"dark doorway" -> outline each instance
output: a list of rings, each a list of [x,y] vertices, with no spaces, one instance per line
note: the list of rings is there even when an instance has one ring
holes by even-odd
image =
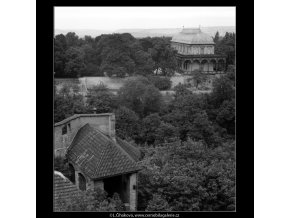
[[[78,175],[79,179],[79,189],[83,191],[87,190],[86,189],[86,181],[85,177],[81,174],[79,172],[79,177]]]
[[[74,184],[75,184],[75,172],[74,168],[72,164],[69,164],[69,173],[68,177],[70,181]]]
[[[119,175],[121,176],[116,176],[108,178],[103,180],[104,182],[104,190],[107,192],[109,197],[112,197],[114,193],[118,193],[123,203],[129,203],[129,176],[127,175]]]

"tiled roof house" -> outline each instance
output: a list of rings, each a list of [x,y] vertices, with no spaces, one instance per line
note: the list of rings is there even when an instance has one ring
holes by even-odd
[[[55,155],[67,156],[71,173],[73,178],[71,182],[82,191],[98,187],[105,190],[109,196],[117,192],[129,210],[136,210],[137,198],[137,172],[141,169],[138,163],[140,156],[140,152],[137,148],[125,141],[115,136],[115,115],[110,113],[108,114],[89,114],[75,115],[65,120],[55,124]]]

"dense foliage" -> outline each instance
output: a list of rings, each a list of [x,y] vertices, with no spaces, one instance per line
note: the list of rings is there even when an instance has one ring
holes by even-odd
[[[65,85],[58,91],[56,91],[56,87],[55,86],[54,105],[54,122],[58,122],[65,119],[66,118],[75,114],[89,113],[89,109],[86,105],[83,95],[79,94],[77,90],[78,90],[78,86],[76,85],[72,88],[71,86]]]
[[[116,106],[116,98],[114,94],[112,94],[106,86],[102,84],[100,84],[100,85],[92,87],[92,88],[88,90],[87,99],[88,108],[92,111],[94,111],[97,113],[106,113],[113,112],[113,108],[117,107]]]
[[[177,62],[175,56],[175,52],[170,45],[170,38],[159,37],[140,39],[136,39],[130,33],[116,34],[105,34],[94,38],[87,36],[83,39],[79,38],[75,33],[70,32],[65,35],[61,34],[55,36],[54,41],[54,54],[55,76],[58,77],[69,77],[92,76],[101,76],[105,75],[110,76],[124,77],[128,75],[144,75],[142,76],[152,75],[156,72],[162,72],[163,75],[172,75],[177,69]]]
[[[169,90],[171,88],[172,82],[170,79],[170,77],[165,77],[155,76],[152,76],[148,77],[150,82],[157,88],[160,90]]]
[[[94,190],[88,190],[82,194],[80,193],[76,195],[70,197],[64,200],[58,200],[57,205],[61,205],[59,211],[67,212],[72,211],[86,211],[95,212],[116,211],[125,211],[125,209],[124,205],[120,199],[119,195],[116,192],[112,197],[108,197],[108,195],[105,191],[98,188]]]
[[[143,77],[139,77],[135,78],[132,78],[126,81],[126,83],[119,89],[118,94],[119,104],[128,108],[132,110],[136,113],[141,117],[143,117],[151,113],[154,113],[159,111],[163,102],[162,103],[162,98],[160,93],[158,89],[153,85],[150,82],[147,78]]]
[[[219,147],[212,149],[199,142],[188,141],[183,143],[177,143],[169,144],[165,147],[161,147],[153,149],[148,148],[144,149],[145,153],[145,157],[143,160],[143,170],[139,173],[138,205],[140,210],[153,210],[194,211],[235,210],[235,157],[234,153],[235,143],[231,142],[226,143]]]
[[[217,32],[214,38],[214,42],[216,43],[215,48],[215,53],[218,54],[226,55],[226,61],[227,65],[235,65],[235,33],[230,33],[226,32],[224,37],[220,37],[218,32]]]

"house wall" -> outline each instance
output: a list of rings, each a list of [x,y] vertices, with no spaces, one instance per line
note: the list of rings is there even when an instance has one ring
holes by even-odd
[[[131,211],[135,211],[137,207],[137,173],[134,173],[130,175],[129,184],[129,199],[130,209]]]
[[[104,184],[103,180],[95,180],[94,183],[94,188],[99,188],[103,190],[104,190]]]
[[[179,52],[177,53],[184,54],[198,55],[203,54],[214,54],[214,45],[193,45],[178,43],[173,42],[172,41],[171,46]]]
[[[79,129],[83,126],[88,123],[96,127],[106,134],[110,136],[114,139],[115,139],[115,115],[111,113],[106,113],[108,114],[89,114],[75,115],[60,122],[55,124],[54,129],[54,147],[55,155],[58,156],[64,156],[67,149],[73,140]],[[67,128],[67,132],[63,135],[62,131],[65,127]]]

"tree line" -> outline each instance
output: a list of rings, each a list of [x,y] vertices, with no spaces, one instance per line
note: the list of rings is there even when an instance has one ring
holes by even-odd
[[[235,65],[235,33],[231,33],[227,32],[226,31],[225,36],[221,37],[219,34],[219,32],[218,31],[213,39],[213,40],[215,43],[215,53],[217,54],[226,55],[226,60],[227,66],[230,65]]]
[[[130,33],[116,34],[104,34],[96,37],[86,36],[80,39],[74,32],[70,32],[65,35],[61,34],[54,36],[54,67],[55,77],[60,78],[75,78],[85,76],[113,76],[122,77],[136,75],[140,75],[147,76],[156,74],[158,72],[165,76],[170,76],[179,71],[175,55],[177,51],[172,48],[170,44],[171,37],[151,37],[136,39]],[[226,33],[224,37],[220,37],[218,31],[213,39],[216,44],[215,50],[217,54],[222,54],[227,56],[227,64],[230,65],[234,64],[235,56],[235,33]]]
[[[156,71],[161,71],[163,75],[171,75],[178,70],[177,63],[175,56],[176,51],[171,48],[170,43],[170,38],[166,37],[159,37],[136,39],[130,33],[116,34],[106,34],[93,38],[90,36],[85,36],[84,39],[80,38],[73,32],[70,32],[65,35],[61,34],[54,36],[54,63],[55,77],[65,77],[74,78],[84,76],[104,76],[104,72],[108,76],[113,76],[122,77],[134,75],[152,75]]]

